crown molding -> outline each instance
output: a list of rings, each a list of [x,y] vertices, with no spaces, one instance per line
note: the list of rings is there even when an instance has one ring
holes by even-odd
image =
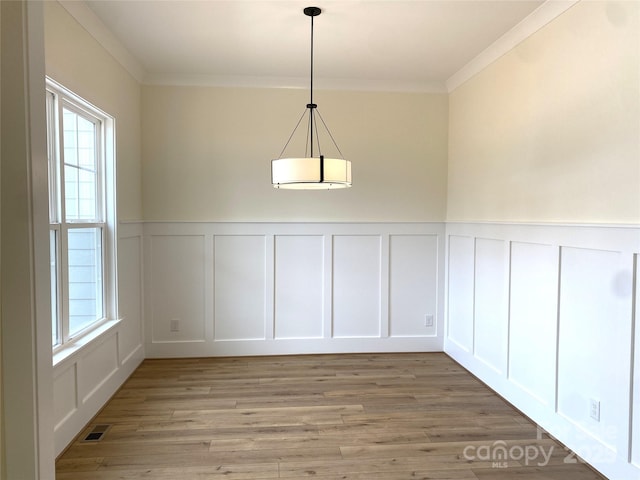
[[[147,85],[170,86],[191,86],[253,88],[268,88],[309,89],[309,77],[279,77],[245,76],[188,75],[184,74],[148,74],[142,83]],[[314,86],[319,90],[373,91],[396,92],[431,93],[446,93],[446,86],[442,82],[407,81],[368,79],[334,78],[327,78],[319,77],[314,80]]]
[[[251,88],[280,88],[303,89],[308,88],[308,78],[284,77],[232,76],[185,74],[172,74],[150,73],[145,70],[142,65],[104,24],[94,12],[88,7],[84,1],[72,0],[57,0],[60,5],[94,38],[112,55],[115,60],[141,84],[154,85],[193,86],[207,86]],[[336,78],[316,78],[317,88],[328,90],[403,92],[427,93],[447,93],[446,85],[442,82],[370,79]]]
[[[137,59],[133,56],[104,24],[94,12],[88,7],[84,1],[72,0],[58,0],[58,2],[87,32],[99,42],[104,49],[111,54],[116,61],[140,83],[144,80],[145,74],[145,70]]]
[[[581,0],[548,0],[483,51],[446,81],[447,92],[451,92],[481,71],[556,18]]]
[[[580,1],[581,0],[548,0],[443,83],[430,81],[405,81],[374,79],[328,78],[317,78],[318,88],[328,90],[347,90],[433,93],[444,93],[451,92]],[[113,56],[115,60],[141,84],[156,85],[236,87],[257,88],[308,88],[308,79],[291,77],[225,76],[207,75],[155,74],[147,73],[141,64],[102,22],[99,18],[83,1],[73,0],[58,0],[61,6],[92,36]]]

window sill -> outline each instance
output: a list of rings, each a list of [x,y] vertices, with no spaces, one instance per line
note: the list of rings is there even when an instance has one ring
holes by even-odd
[[[106,336],[115,329],[115,328],[121,321],[121,319],[116,319],[112,320],[108,320],[90,332],[74,341],[64,346],[53,354],[53,366],[54,368],[66,361],[80,354],[88,345],[92,344],[101,338]]]

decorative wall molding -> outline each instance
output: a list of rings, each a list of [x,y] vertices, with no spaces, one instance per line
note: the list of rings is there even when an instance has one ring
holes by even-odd
[[[119,224],[118,258],[121,319],[76,355],[59,362],[54,368],[55,442],[59,454],[146,357],[221,356],[351,352],[444,351],[609,478],[636,478],[640,473],[640,423],[632,408],[639,400],[639,356],[632,353],[640,341],[635,325],[639,293],[640,226],[583,225],[476,223],[230,223],[128,222]],[[600,421],[589,417],[591,399],[600,403]],[[425,327],[425,315],[434,314],[434,326]]]
[[[446,81],[447,92],[451,92],[505,54],[576,4],[580,0],[548,0],[474,58]]]
[[[443,223],[146,223],[144,227],[146,354],[150,357],[242,355],[398,351],[441,351],[443,338],[444,268]],[[426,326],[426,314],[433,317],[433,325]]]
[[[83,2],[75,0],[57,0],[75,20],[87,30],[105,50],[109,52],[118,63],[141,84],[143,82],[146,72],[140,63],[108,28],[104,24],[100,18]]]
[[[630,226],[493,224],[489,223],[451,223],[446,226],[447,260],[447,330],[444,343],[444,351],[597,469],[612,479],[636,478],[640,475],[638,449],[640,442],[640,426],[632,406],[639,403],[637,355],[633,353],[639,340],[635,325],[638,300],[638,257],[640,253],[640,226]],[[596,401],[599,411],[597,420],[591,415],[591,403]]]

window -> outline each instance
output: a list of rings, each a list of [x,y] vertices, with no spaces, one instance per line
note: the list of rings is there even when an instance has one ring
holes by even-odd
[[[116,318],[115,255],[115,207],[113,141],[113,118],[86,102],[52,80],[47,79],[47,123],[49,170],[49,199],[52,321],[52,344],[55,349],[75,340],[108,320]]]

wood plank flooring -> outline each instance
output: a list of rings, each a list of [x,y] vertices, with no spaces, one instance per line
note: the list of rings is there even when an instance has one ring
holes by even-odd
[[[57,480],[173,479],[180,480],[230,479],[235,480],[299,479],[398,480],[402,479],[483,480],[587,480],[604,478],[583,464],[566,464],[566,449],[545,435],[537,439],[537,427],[447,356],[440,353],[419,354],[369,354],[146,360],[87,428],[87,432],[98,423],[112,425],[100,442],[90,443],[76,440],[57,461]]]

